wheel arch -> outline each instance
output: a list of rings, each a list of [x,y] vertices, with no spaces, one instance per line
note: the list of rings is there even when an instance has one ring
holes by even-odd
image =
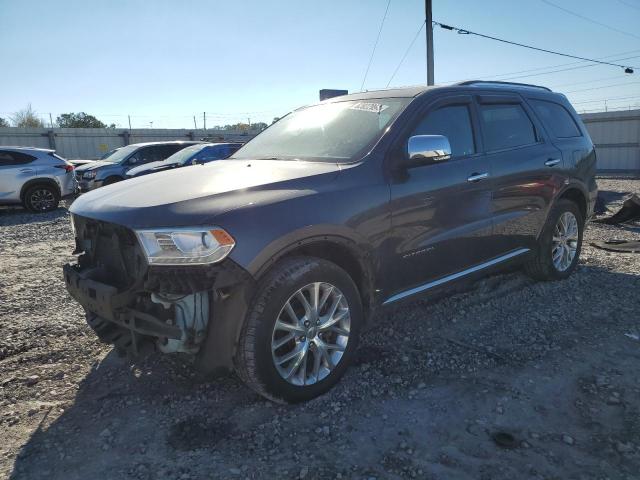
[[[31,179],[24,184],[21,189],[20,194],[20,200],[24,203],[26,192],[31,188],[38,185],[45,185],[53,187],[57,193],[58,196],[61,196],[61,192],[60,187],[56,181],[50,178],[41,177],[39,178]]]
[[[112,183],[116,183],[125,180],[125,178],[119,174],[109,174],[103,181],[103,185],[107,185]]]
[[[361,298],[365,320],[369,319],[374,310],[375,300],[374,274],[370,255],[354,242],[345,238],[336,236],[321,236],[308,238],[297,242],[282,250],[267,267],[260,271],[260,277],[265,274],[282,259],[298,256],[309,256],[319,258],[333,263],[345,270],[355,283]]]
[[[588,196],[581,188],[576,185],[570,185],[560,192],[556,199],[555,203],[562,199],[566,199],[571,201],[577,204],[583,217],[583,221],[587,221],[588,211]]]

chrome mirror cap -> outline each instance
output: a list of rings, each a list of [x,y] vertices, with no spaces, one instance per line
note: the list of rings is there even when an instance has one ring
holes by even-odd
[[[438,162],[450,159],[451,155],[451,149],[449,141],[447,137],[440,135],[416,135],[409,138],[407,146],[408,160],[413,163],[416,162],[421,163]]]

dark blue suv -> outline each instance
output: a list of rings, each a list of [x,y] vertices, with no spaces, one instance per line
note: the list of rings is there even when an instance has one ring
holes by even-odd
[[[260,133],[228,159],[135,180],[84,195],[71,205],[78,261],[63,267],[67,290],[85,309],[88,323],[102,340],[134,355],[149,349],[193,354],[196,366],[207,373],[232,368],[251,388],[270,399],[292,402],[310,399],[332,388],[354,358],[361,330],[373,320],[377,309],[444,290],[512,264],[520,264],[537,280],[566,280],[578,265],[585,223],[592,213],[597,194],[595,148],[584,125],[565,96],[537,86],[493,82],[471,81],[443,87],[420,87],[364,92],[338,97],[291,112]],[[393,316],[379,316],[396,329]]]

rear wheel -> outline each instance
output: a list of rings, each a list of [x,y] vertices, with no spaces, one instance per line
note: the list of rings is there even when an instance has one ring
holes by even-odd
[[[363,317],[360,297],[357,288],[349,275],[335,264],[321,259],[306,257],[296,257],[284,261],[261,281],[256,296],[249,309],[240,340],[236,357],[236,371],[248,386],[267,398],[278,401],[297,402],[311,399],[329,390],[341,377],[350,363],[356,348]]]
[[[540,280],[555,280],[568,278],[576,267],[578,262],[582,244],[584,220],[579,208],[574,202],[566,199],[560,199],[551,211],[546,225],[540,237],[537,251],[534,256],[525,266],[527,273],[534,278]]]
[[[24,207],[33,212],[48,212],[57,208],[60,200],[60,196],[56,188],[51,185],[45,184],[41,184],[30,187],[25,193],[23,199]]]

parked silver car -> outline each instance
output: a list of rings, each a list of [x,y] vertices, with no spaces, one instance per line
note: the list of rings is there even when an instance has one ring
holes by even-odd
[[[51,150],[27,147],[0,147],[0,205],[21,204],[26,208],[34,212],[46,212],[57,208],[60,199],[76,193],[77,183],[74,177],[74,166]]]

